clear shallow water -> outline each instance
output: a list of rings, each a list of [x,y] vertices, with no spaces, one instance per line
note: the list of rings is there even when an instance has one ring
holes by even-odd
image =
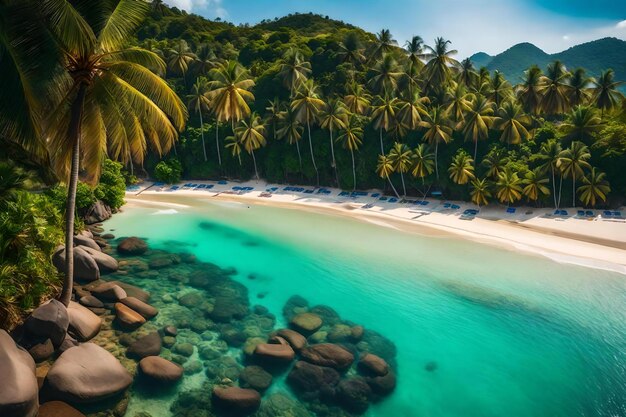
[[[235,278],[249,287],[251,302],[267,306],[279,319],[284,302],[295,293],[315,304],[326,304],[338,311],[342,318],[362,324],[388,337],[397,345],[398,386],[394,394],[369,409],[368,417],[409,416],[514,416],[626,416],[626,277],[610,272],[560,264],[540,257],[529,256],[457,239],[424,237],[339,217],[262,206],[198,201],[193,209],[132,208],[116,216],[104,226],[118,235],[148,237],[151,247],[165,249],[183,244],[201,260],[238,268],[239,274]],[[437,362],[435,372],[425,371],[426,363]],[[253,281],[246,278],[252,272],[259,277]],[[255,299],[258,293],[266,293],[264,299]]]

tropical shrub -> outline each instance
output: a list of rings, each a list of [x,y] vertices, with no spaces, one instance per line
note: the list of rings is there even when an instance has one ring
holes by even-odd
[[[182,165],[178,159],[171,159],[167,161],[160,161],[156,166],[154,170],[154,175],[157,180],[163,182],[171,184],[175,183],[180,181],[182,173]]]
[[[113,209],[117,209],[123,205],[126,186],[126,182],[122,173],[122,165],[119,163],[108,159],[104,161],[102,169],[99,183],[94,190],[94,194],[96,198],[102,201]]]

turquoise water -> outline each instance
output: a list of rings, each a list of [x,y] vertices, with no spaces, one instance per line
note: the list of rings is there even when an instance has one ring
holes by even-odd
[[[329,304],[344,318],[377,331],[393,341],[397,348],[398,387],[392,396],[369,408],[367,417],[415,416],[454,417],[493,416],[529,417],[554,416],[626,416],[626,276],[611,272],[561,264],[544,258],[520,254],[458,239],[419,236],[346,218],[299,211],[241,204],[194,201],[193,208],[164,209],[159,207],[129,208],[104,225],[118,235],[147,237],[151,247],[166,249],[183,245],[201,260],[238,269],[237,279],[249,288],[251,303],[264,305],[280,319],[284,302],[295,293],[315,304]],[[436,361],[437,369],[429,373],[424,365]],[[251,272],[259,277],[253,281],[246,278]]]

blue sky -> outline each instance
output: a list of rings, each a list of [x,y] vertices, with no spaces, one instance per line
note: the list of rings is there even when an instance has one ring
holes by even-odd
[[[558,52],[580,43],[608,36],[616,37],[626,40],[626,0],[365,0],[164,0],[169,4],[209,18],[220,17],[236,24],[245,23],[254,24],[263,19],[268,19],[294,12],[315,12],[351,23],[372,32],[378,31],[382,28],[389,28],[401,45],[413,35],[421,35],[428,43],[438,36],[443,36],[452,41],[454,48],[459,50],[459,57],[463,58],[479,51],[496,54],[519,42],[531,42],[550,53]]]

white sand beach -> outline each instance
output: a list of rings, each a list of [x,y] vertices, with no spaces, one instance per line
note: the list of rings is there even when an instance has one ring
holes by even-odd
[[[518,207],[513,210],[502,206],[477,207],[471,203],[432,199],[407,198],[407,203],[389,196],[383,197],[380,191],[361,192],[357,195],[332,188],[318,188],[311,186],[289,186],[266,183],[262,181],[237,182],[189,181],[172,186],[147,183],[128,189],[126,199],[129,206],[137,204],[155,204],[168,207],[192,206],[194,200],[208,198],[303,209],[337,214],[408,232],[436,236],[453,235],[491,245],[542,255],[564,263],[569,263],[610,270],[626,274],[626,213],[624,209],[607,213],[603,210],[565,209],[566,213],[555,214],[555,209],[544,208]],[[478,210],[476,216],[466,210]]]

